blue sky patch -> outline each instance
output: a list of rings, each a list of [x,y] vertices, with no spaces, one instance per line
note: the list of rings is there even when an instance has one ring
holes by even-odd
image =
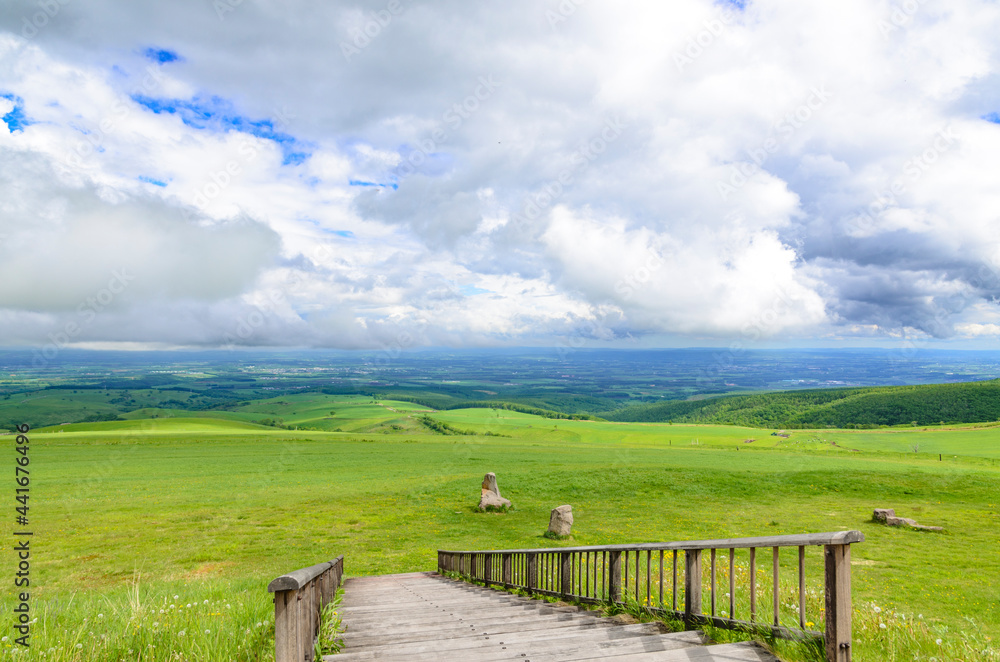
[[[480,294],[490,293],[490,290],[484,289],[479,288],[472,285],[461,285],[458,289],[461,294],[465,296],[474,296]]]
[[[990,122],[1000,124],[1000,112],[994,112],[983,116],[982,118]]]
[[[0,118],[7,126],[10,132],[23,131],[24,127],[37,123],[24,116],[24,103],[22,98],[11,93],[0,93],[0,97],[13,102],[14,106],[9,112]]]
[[[166,187],[167,183],[144,175],[138,176],[138,180],[147,183],[160,187]]]
[[[325,234],[334,235],[345,238],[351,239],[355,238],[354,232],[347,230],[335,230],[324,227],[322,225],[318,220],[308,217],[300,217],[300,220],[309,223],[314,226],[320,231]]]
[[[182,59],[176,52],[164,49],[159,49],[151,47],[143,51],[144,56],[154,62],[162,64],[177,61]]]
[[[204,97],[197,96],[189,100],[174,98],[160,98],[137,94],[133,94],[132,100],[156,114],[168,114],[178,116],[185,125],[201,130],[220,132],[236,131],[273,141],[281,147],[283,155],[283,165],[299,165],[312,155],[307,144],[297,140],[294,136],[279,130],[270,119],[253,119],[237,113],[231,102],[218,96]]]
[[[361,180],[349,180],[349,186],[366,187],[370,187],[391,188],[398,191],[398,183],[379,183]]]
[[[289,152],[284,155],[282,163],[284,165],[298,165],[304,162],[310,155],[308,152]]]
[[[749,0],[717,0],[717,4],[728,5],[734,7],[740,10],[744,10],[749,3]]]

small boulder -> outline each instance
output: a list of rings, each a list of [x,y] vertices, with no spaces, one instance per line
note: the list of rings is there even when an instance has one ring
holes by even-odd
[[[571,505],[563,505],[551,510],[550,519],[548,530],[549,534],[562,537],[570,535],[572,526],[574,520]]]
[[[876,508],[873,512],[873,521],[877,522],[886,523],[888,518],[891,517],[895,518],[895,513],[894,509],[888,509]]]
[[[481,497],[478,508],[485,511],[489,508],[501,509],[512,505],[508,499],[501,497],[498,487],[495,473],[491,472],[486,474],[482,482]]]

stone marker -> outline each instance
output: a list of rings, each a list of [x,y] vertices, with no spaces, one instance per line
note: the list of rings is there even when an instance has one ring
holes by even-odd
[[[910,518],[900,517],[896,516],[894,509],[874,509],[873,516],[874,521],[883,523],[889,526],[908,526],[915,529],[930,531],[943,531],[943,527],[922,525]]]
[[[876,508],[873,512],[873,520],[877,522],[887,523],[887,518],[891,517],[895,518],[895,513],[894,509],[886,509]]]
[[[550,521],[548,531],[551,534],[559,536],[569,536],[571,533],[571,528],[574,520],[571,505],[562,505],[552,510],[550,516]]]
[[[481,498],[478,506],[480,510],[485,510],[489,507],[493,507],[498,509],[511,506],[511,502],[507,499],[500,496],[495,474],[491,472],[485,475],[482,483]]]

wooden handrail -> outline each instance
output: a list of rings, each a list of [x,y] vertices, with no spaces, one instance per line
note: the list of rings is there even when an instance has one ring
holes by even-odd
[[[438,572],[453,572],[469,580],[590,603],[622,603],[629,592],[649,611],[672,615],[682,620],[690,630],[705,624],[731,629],[765,630],[778,637],[794,639],[817,638],[825,640],[827,662],[851,662],[851,644],[850,545],[865,541],[861,531],[851,531],[729,539],[594,546],[476,551],[438,550]],[[826,633],[806,630],[805,599],[805,547],[824,546],[825,607]],[[779,616],[779,550],[784,547],[798,547],[798,623],[793,627],[782,626]],[[750,619],[736,619],[735,608],[734,559],[736,549],[750,549]],[[757,619],[757,552],[770,549],[772,557],[772,611],[768,624]],[[721,615],[717,600],[717,564],[728,562],[729,587],[728,618]],[[702,602],[702,552],[710,549],[710,613],[704,613]],[[678,609],[678,555],[682,554],[684,601],[683,610]],[[673,576],[671,597],[665,602],[663,592],[665,563],[669,563],[667,577]],[[654,570],[658,562],[657,592],[652,591]],[[645,580],[640,583],[641,568],[645,565]]]
[[[804,534],[708,540],[647,543],[549,548],[494,550],[489,553],[536,552],[534,553],[551,552],[555,549],[562,552],[655,550],[682,550],[735,548],[809,546],[850,544],[864,541],[864,534],[856,529],[837,532]],[[483,553],[474,551],[462,551],[440,550],[447,553],[454,554]]]
[[[268,586],[268,591],[274,593],[275,615],[275,662],[310,662],[314,660],[316,638],[319,632],[321,611],[324,605],[333,600],[342,582],[343,574],[343,555],[333,560],[291,572],[274,579]]]

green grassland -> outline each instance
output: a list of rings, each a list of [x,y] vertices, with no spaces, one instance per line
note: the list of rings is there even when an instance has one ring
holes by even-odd
[[[349,576],[434,569],[437,548],[482,549],[661,541],[860,529],[868,540],[853,547],[853,588],[858,617],[856,660],[924,659],[926,648],[890,649],[877,625],[865,626],[875,604],[927,622],[927,646],[944,639],[936,659],[978,659],[944,654],[945,648],[978,627],[984,637],[1000,636],[1000,602],[993,579],[1000,575],[996,542],[1000,537],[1000,427],[940,427],[879,430],[788,430],[788,437],[771,436],[771,430],[723,426],[556,420],[514,411],[482,408],[435,411],[411,402],[309,393],[248,402],[224,411],[195,412],[151,404],[124,420],[53,426],[31,432],[33,597],[45,616],[36,626],[34,651],[57,649],[42,660],[130,659],[125,650],[147,650],[145,659],[268,660],[270,603],[265,584],[279,574],[343,554]],[[480,480],[485,472],[496,471],[501,490],[516,506],[505,514],[476,512]],[[942,534],[890,528],[869,522],[873,507],[894,507],[900,515],[946,527]],[[543,539],[551,507],[572,503],[576,520],[572,542]],[[811,585],[821,587],[822,557],[817,548],[807,557]],[[195,605],[170,622],[167,602]],[[447,426],[439,433],[420,421],[426,415]],[[253,423],[268,418],[305,431]],[[151,647],[178,652],[179,658],[157,657]],[[1,437],[13,459],[14,436]],[[206,600],[204,616],[190,615]]]

